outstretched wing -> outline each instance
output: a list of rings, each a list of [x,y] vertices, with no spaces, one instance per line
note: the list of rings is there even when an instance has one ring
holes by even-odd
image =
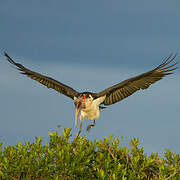
[[[37,81],[42,84],[48,87],[49,88],[55,89],[57,91],[73,99],[75,97],[73,96],[78,96],[79,93],[77,91],[70,87],[49,77],[42,75],[38,73],[32,71],[26,68],[22,65],[13,61],[10,56],[6,53],[3,54],[7,57],[7,60],[12,64],[16,66],[18,70],[20,70],[22,74],[26,75],[32,79]]]
[[[106,105],[110,105],[115,103],[131,95],[137,91],[141,89],[146,89],[152,84],[158,81],[164,77],[165,76],[171,74],[173,70],[177,69],[177,67],[173,67],[177,64],[177,62],[171,65],[168,65],[175,59],[176,55],[172,56],[172,53],[165,61],[156,68],[148,72],[144,73],[140,75],[126,80],[109,88],[106,89],[99,93],[95,93],[94,96],[95,98],[100,97],[106,95],[106,97],[103,103],[102,104]]]

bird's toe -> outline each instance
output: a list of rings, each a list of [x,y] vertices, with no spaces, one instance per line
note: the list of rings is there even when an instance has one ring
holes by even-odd
[[[88,125],[86,129],[88,131],[90,131],[91,127],[91,125]]]

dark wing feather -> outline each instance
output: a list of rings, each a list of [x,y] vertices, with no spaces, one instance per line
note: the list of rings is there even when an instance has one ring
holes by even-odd
[[[37,81],[42,84],[48,87],[49,88],[55,89],[57,91],[73,99],[75,97],[73,96],[78,96],[79,93],[70,87],[51,78],[40,74],[32,71],[26,68],[22,65],[15,62],[9,57],[7,53],[4,53],[5,57],[6,56],[8,61],[12,64],[16,66],[18,70],[20,70],[22,74],[26,75],[32,79]]]
[[[165,61],[156,68],[148,72],[144,73],[140,75],[126,80],[109,88],[106,89],[99,93],[95,93],[94,96],[96,98],[106,95],[106,97],[103,103],[102,104],[106,105],[110,105],[115,103],[131,95],[137,91],[138,90],[143,89],[143,90],[148,88],[150,85],[160,80],[161,79],[165,76],[171,74],[173,70],[177,69],[177,67],[174,67],[177,63],[170,65],[169,64],[175,59],[176,55],[172,56],[171,54]]]

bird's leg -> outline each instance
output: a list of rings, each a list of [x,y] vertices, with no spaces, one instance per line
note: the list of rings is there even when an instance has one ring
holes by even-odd
[[[82,130],[82,123],[80,123],[80,127],[78,132],[78,136],[79,136]]]
[[[83,120],[81,118],[80,127],[78,132],[78,136],[79,136],[82,130],[82,126]]]
[[[93,124],[89,124],[86,129],[88,132],[90,129],[90,128],[95,126],[96,124],[95,120],[93,120]]]

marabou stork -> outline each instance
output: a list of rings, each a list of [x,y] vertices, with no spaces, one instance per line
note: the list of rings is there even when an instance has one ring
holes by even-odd
[[[178,63],[177,62],[170,64],[177,56],[172,54],[168,57],[158,66],[154,69],[145,73],[139,75],[121,82],[98,93],[86,92],[78,92],[72,88],[62,83],[51,78],[32,71],[29,69],[11,59],[11,57],[6,53],[4,53],[10,63],[17,67],[17,69],[21,71],[22,74],[26,75],[32,79],[37,81],[42,84],[59,92],[69,97],[74,100],[75,107],[76,111],[75,116],[75,127],[77,127],[77,121],[80,111],[80,123],[79,134],[81,131],[82,125],[84,117],[90,120],[93,120],[93,124],[87,125],[87,130],[96,125],[94,120],[100,117],[100,109],[105,107],[100,106],[102,105],[107,106],[116,103],[129,96],[141,89],[143,90],[148,88],[152,84],[158,81],[167,75],[171,74],[177,67],[174,66]]]

